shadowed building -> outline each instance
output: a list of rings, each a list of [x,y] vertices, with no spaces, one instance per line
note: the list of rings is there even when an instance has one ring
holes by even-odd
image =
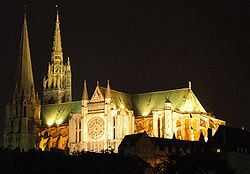
[[[222,158],[226,161],[229,166],[234,172],[236,174],[248,174],[250,170],[250,132],[245,130],[241,130],[241,129],[224,126],[220,126],[213,137],[209,141],[215,148]]]
[[[125,156],[137,156],[149,163],[153,166],[155,166],[155,164],[160,163],[164,161],[167,161],[169,157],[173,156],[177,157],[199,152],[212,152],[213,150],[212,146],[208,143],[207,144],[204,140],[203,134],[201,134],[199,141],[194,141],[178,140],[174,137],[173,139],[161,138],[153,137],[149,137],[146,132],[142,133],[141,133],[130,135],[125,136],[119,147],[119,154],[121,154]]]

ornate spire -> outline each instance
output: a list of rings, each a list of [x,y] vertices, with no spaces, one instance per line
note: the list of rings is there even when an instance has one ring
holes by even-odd
[[[107,87],[105,97],[107,98],[111,98],[112,94],[111,96],[111,91],[110,87],[109,80],[107,80]]]
[[[56,4],[57,12],[56,22],[55,29],[54,37],[53,48],[53,53],[51,53],[55,55],[53,56],[62,56],[62,47],[61,38],[60,29],[59,16],[58,7]]]
[[[87,89],[86,80],[84,80],[84,87],[82,100],[88,100],[88,96]]]
[[[27,28],[26,13],[24,9],[24,22],[21,36],[19,52],[16,75],[16,80],[15,78],[16,83],[14,95],[14,99],[18,99],[20,102],[21,97],[27,101],[27,102],[36,96],[35,95],[34,84],[32,67],[30,49],[29,45],[28,30]]]

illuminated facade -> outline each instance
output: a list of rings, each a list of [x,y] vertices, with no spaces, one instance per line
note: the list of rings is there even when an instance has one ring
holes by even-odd
[[[26,18],[24,18],[24,24],[17,70],[15,90],[13,100],[6,106],[6,115],[4,139],[4,147],[13,148],[19,147],[27,150],[35,147],[44,150],[49,150],[52,148],[66,149],[68,147],[70,152],[85,150],[86,151],[100,152],[104,150],[111,150],[118,151],[118,147],[124,137],[131,134],[145,132],[151,137],[156,137],[173,138],[173,136],[180,140],[185,140],[198,141],[201,132],[205,139],[208,140],[208,128],[212,129],[213,135],[220,125],[226,125],[225,121],[220,120],[206,112],[193,92],[190,83],[188,88],[179,89],[138,94],[129,94],[110,89],[110,85],[108,80],[107,88],[101,87],[98,82],[95,90],[90,100],[87,91],[86,80],[84,83],[83,96],[81,101],[72,101],[71,90],[71,67],[69,59],[65,65],[63,62],[63,56],[59,24],[59,16],[57,11],[56,25],[51,63],[48,67],[48,74],[43,81],[43,104],[41,107],[39,97],[35,92],[28,36]]]
[[[205,142],[208,138],[208,129],[212,129],[212,134],[214,134],[220,125],[226,125],[225,121],[218,119],[206,112],[196,97],[191,89],[191,85],[187,88],[173,90],[154,92],[139,94],[128,94],[112,90],[111,90],[108,81],[107,88],[100,87],[98,84],[90,101],[88,100],[86,83],[85,81],[83,96],[81,113],[75,114],[71,114],[69,120],[69,144],[70,152],[83,150],[88,151],[100,152],[101,150],[110,149],[114,149],[116,153],[119,145],[124,136],[126,135],[143,132],[147,132],[149,136],[154,137],[173,138],[173,136],[180,140],[198,141],[202,132]]]
[[[53,48],[53,51],[51,55],[51,63],[49,63],[48,68],[48,72],[47,77],[45,76],[43,80],[43,104],[50,104],[57,103],[70,102],[72,101],[71,86],[71,67],[69,57],[66,64],[64,64],[63,60],[63,56],[61,38],[59,23],[59,15],[57,10],[56,26],[55,29]]]
[[[82,103],[82,109],[81,113],[77,114],[71,114],[69,120],[69,144],[70,152],[79,151],[87,151],[100,152],[106,150],[113,150],[116,152],[118,151],[118,147],[125,135],[134,134],[134,118],[133,111],[126,108],[122,107],[117,108],[117,106],[112,98],[113,97],[125,94],[116,94],[119,92],[111,91],[110,86],[108,80],[107,88],[99,87],[99,81],[92,97],[90,101],[88,99],[86,80],[84,83],[84,89]]]

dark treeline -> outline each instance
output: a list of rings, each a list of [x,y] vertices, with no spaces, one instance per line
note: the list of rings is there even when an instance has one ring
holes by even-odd
[[[198,153],[193,153],[188,155],[182,156],[173,156],[167,160],[160,163],[154,168],[154,172],[160,174],[166,174],[164,173],[171,174],[177,174],[175,173],[182,174],[233,174],[234,172],[229,166],[227,162],[225,160],[220,154],[212,152],[200,152]]]
[[[206,174],[211,173],[215,174],[220,173],[227,173],[229,174],[234,173],[220,155],[213,153],[195,153],[184,156],[173,156],[155,166],[155,168],[151,168],[148,164],[141,159],[136,157],[127,157],[111,152],[98,153],[86,152],[80,152],[72,155],[68,155],[63,151],[53,149],[50,151],[33,150],[26,152],[22,152],[18,149],[14,150],[0,149],[0,158],[1,166],[0,173],[17,174],[27,174],[31,173],[40,174],[61,173],[59,174],[78,173],[111,174],[116,173],[123,174],[127,174],[160,173],[174,174],[179,173],[179,174],[194,173],[201,173]]]
[[[96,173],[100,174],[105,173],[144,173],[144,172],[148,165],[142,160],[138,158],[134,157],[125,157],[111,152],[101,153],[97,153],[85,152],[77,153],[73,155],[66,155],[63,151],[53,150],[49,152],[45,151],[33,150],[26,152],[21,152],[18,149],[14,150],[9,150],[5,149],[0,151],[1,169],[0,173],[16,174],[16,173],[20,174],[25,173],[25,174],[30,173],[42,174],[43,173],[62,173]]]

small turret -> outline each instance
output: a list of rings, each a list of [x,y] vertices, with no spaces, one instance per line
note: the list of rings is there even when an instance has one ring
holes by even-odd
[[[107,87],[106,91],[105,98],[111,98],[112,96],[110,86],[109,80],[107,80]]]
[[[84,80],[84,86],[83,93],[82,100],[88,100],[88,96],[87,89],[86,80]]]
[[[171,101],[167,98],[164,105],[164,108],[170,110],[171,108]]]

